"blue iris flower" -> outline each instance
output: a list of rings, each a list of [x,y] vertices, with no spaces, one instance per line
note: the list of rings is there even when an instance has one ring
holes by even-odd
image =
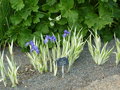
[[[32,48],[33,51],[36,51],[37,54],[39,54],[39,50],[38,47],[34,45]]]
[[[50,39],[51,42],[55,42],[56,41],[56,37],[54,36],[52,36],[46,35],[44,42],[45,44],[49,42]]]
[[[31,42],[28,42],[24,45],[26,46],[30,45],[31,47],[30,52],[36,51],[37,54],[39,54],[39,50],[37,46],[35,45],[33,41],[29,41]]]
[[[65,37],[68,35],[64,33],[62,36]]]
[[[46,44],[51,38],[49,35],[46,35],[44,42]]]
[[[69,34],[71,33],[67,30],[64,30],[64,34]]]
[[[50,41],[55,42],[56,41],[56,37],[55,36],[51,36]]]
[[[32,45],[30,46],[34,46],[34,42],[32,41],[30,41],[26,43],[25,46]]]
[[[69,34],[71,33],[67,30],[64,30],[64,34],[61,36],[65,37]]]

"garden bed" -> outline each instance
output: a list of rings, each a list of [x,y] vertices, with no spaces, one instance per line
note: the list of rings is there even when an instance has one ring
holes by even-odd
[[[7,88],[6,86],[5,88],[2,82],[0,84],[0,90],[42,90],[76,90],[74,89],[83,90],[98,90],[93,87],[93,86],[97,85],[99,87],[104,87],[105,85],[109,85],[106,83],[111,82],[115,81],[118,82],[120,81],[119,77],[120,73],[120,65],[116,66],[115,61],[115,55],[112,53],[109,59],[110,59],[109,61],[104,64],[100,66],[96,65],[92,59],[92,58],[88,50],[88,48],[86,44],[82,53],[81,53],[79,58],[78,59],[73,65],[69,73],[66,73],[64,78],[61,78],[61,73],[59,69],[59,71],[56,77],[55,75],[54,77],[53,73],[48,72],[48,73],[41,74],[33,69],[34,68],[30,65],[29,60],[25,54],[25,53],[20,52],[20,48],[16,47],[14,47],[14,51],[15,59],[20,66],[21,66],[18,72],[19,74],[19,82],[20,84],[16,87],[14,89],[10,87],[10,86],[9,82]],[[109,44],[108,46],[111,47],[116,44],[115,43],[113,39]],[[116,84],[112,84],[108,86],[110,86]],[[120,89],[118,86],[119,89],[115,89],[115,90],[119,90]],[[119,79],[114,79],[117,77]],[[114,86],[111,87],[113,88]],[[100,90],[102,89],[97,89]],[[110,89],[112,90],[114,89]]]

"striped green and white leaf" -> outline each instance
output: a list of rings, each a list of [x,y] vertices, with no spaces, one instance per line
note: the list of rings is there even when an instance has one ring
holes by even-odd
[[[99,37],[96,31],[94,36],[93,34],[92,34],[94,38],[94,44],[95,42],[94,46],[91,39],[91,34],[90,36],[88,42],[87,40],[88,44],[88,48],[92,57],[96,64],[101,65],[105,63],[105,62],[109,60],[108,57],[109,59],[110,54],[111,54],[114,47],[112,47],[112,48],[108,50],[107,47],[108,43],[105,43],[102,48],[102,43],[100,37],[100,35]]]
[[[116,48],[117,50],[118,51],[114,52],[116,56],[116,62],[115,60],[116,65],[118,65],[120,61],[120,41],[115,37]]]

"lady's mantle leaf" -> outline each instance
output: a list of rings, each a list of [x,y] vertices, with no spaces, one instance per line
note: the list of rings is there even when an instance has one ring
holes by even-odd
[[[17,11],[22,10],[20,9],[24,8],[25,4],[24,6],[23,0],[10,0],[10,3],[13,9],[15,9]]]

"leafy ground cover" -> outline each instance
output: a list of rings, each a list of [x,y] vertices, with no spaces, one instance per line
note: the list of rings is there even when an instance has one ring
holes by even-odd
[[[119,81],[120,71],[120,65],[116,66],[115,59],[115,54],[111,54],[110,59],[109,61],[104,64],[100,66],[96,65],[94,61],[93,61],[88,49],[88,47],[89,46],[85,45],[84,51],[83,51],[78,59],[74,64],[69,73],[66,73],[64,78],[61,78],[61,71],[60,69],[57,76],[53,76],[53,73],[47,72],[49,73],[41,74],[35,71],[31,65],[30,66],[29,60],[25,54],[21,52],[20,53],[20,48],[16,47],[14,47],[14,51],[15,57],[17,60],[17,64],[21,65],[22,66],[19,70],[19,80],[20,84],[16,87],[15,88],[11,88],[11,84],[9,82],[8,87],[5,88],[3,84],[4,83],[0,83],[0,89],[3,90],[40,90],[44,89],[47,90],[76,90],[74,89],[83,90],[87,90],[87,88],[94,90],[93,86],[98,85],[102,87],[103,86],[107,85],[108,82],[114,82],[114,83]],[[107,48],[111,48],[115,44],[114,40],[110,42],[108,46],[110,46]],[[114,87],[115,84],[111,84],[109,85]],[[116,89],[114,90],[119,90],[119,87]],[[101,82],[101,84],[99,83],[96,82]],[[7,53],[9,52],[4,52]],[[117,74],[117,78],[116,76]],[[7,64],[7,61],[6,62]],[[103,83],[105,84],[102,84]]]

